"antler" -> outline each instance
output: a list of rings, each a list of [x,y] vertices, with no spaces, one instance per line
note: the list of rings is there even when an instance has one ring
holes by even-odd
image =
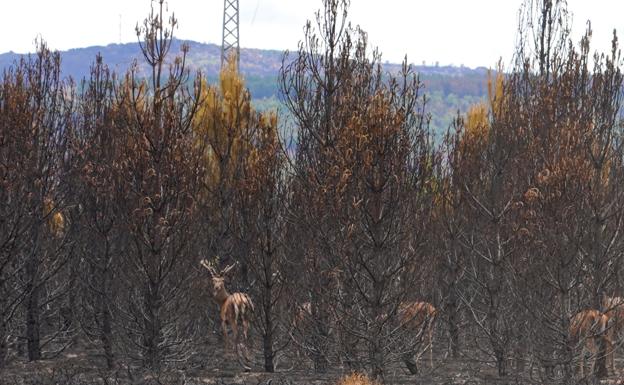
[[[211,275],[216,277],[217,276],[219,275],[214,268],[211,263],[209,263],[206,259],[202,259],[200,262],[201,265],[208,270]]]
[[[222,276],[225,275],[231,270],[238,265],[238,261],[228,266],[221,271],[221,274]]]

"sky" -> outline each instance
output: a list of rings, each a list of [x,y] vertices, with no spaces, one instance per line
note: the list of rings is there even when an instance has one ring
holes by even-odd
[[[493,67],[501,57],[504,64],[510,64],[516,37],[520,0],[351,0],[349,18],[354,25],[360,25],[368,34],[370,43],[382,52],[384,61],[399,63],[406,54],[409,62],[417,64],[463,65],[474,68],[478,66]],[[21,53],[34,51],[34,40],[40,35],[51,48],[60,50],[113,43],[137,41],[134,29],[137,23],[145,18],[150,8],[150,0],[3,0],[3,20],[0,24],[0,53],[11,51]],[[322,0],[240,0],[240,47],[270,49],[295,49],[303,36],[303,27],[307,19],[313,19],[314,13],[322,4]],[[168,12],[174,12],[180,24],[174,36],[199,42],[221,44],[223,0],[166,0]],[[613,28],[624,31],[624,0],[568,0],[568,7],[573,15],[573,37],[578,40],[585,28],[587,19],[591,19],[593,32],[593,50],[609,51]]]

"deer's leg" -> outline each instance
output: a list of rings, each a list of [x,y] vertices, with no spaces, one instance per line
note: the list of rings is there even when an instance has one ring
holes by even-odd
[[[240,340],[240,335],[238,332],[238,327],[237,322],[232,322],[231,328],[232,328],[233,339],[236,347],[236,352],[238,359],[239,363],[243,368],[247,372],[252,369],[245,363],[244,353],[244,349],[243,345]],[[244,329],[242,333],[245,333]]]
[[[237,357],[240,364],[244,367],[246,367],[242,361],[241,358],[241,352],[239,336],[238,330],[238,326],[236,320],[234,320],[231,324],[232,335],[232,339],[234,346],[235,353]]]
[[[578,367],[578,371],[581,378],[584,377],[584,373],[585,357],[585,352],[583,348],[581,351],[581,356],[579,360]]]
[[[433,329],[431,326],[429,329],[429,344],[430,366],[433,370],[433,345],[432,341],[433,335]]]
[[[421,329],[420,333],[421,333],[418,339],[418,345],[416,345],[416,347],[414,351],[414,362],[417,367],[419,365],[419,361],[422,355],[426,353],[426,351],[422,349],[422,345],[425,339],[424,332],[425,334],[425,330]]]
[[[582,376],[582,370],[584,359],[585,351],[584,353],[585,347],[585,343],[581,344],[578,342],[583,340],[579,339],[579,341],[575,340],[574,343],[573,356],[573,360],[576,359],[577,361],[574,365],[575,375],[583,377]],[[580,349],[580,355],[578,354]]]
[[[614,358],[614,345],[611,339],[610,339],[608,340],[607,341],[607,358],[609,362],[610,370],[611,368],[612,373],[615,373]]]
[[[243,336],[245,341],[247,341],[248,337],[249,320],[247,319],[243,319],[242,323],[243,329]]]
[[[234,342],[235,346],[237,346],[239,342],[238,330],[237,323],[235,322],[231,322],[232,338],[232,339]]]
[[[583,345],[581,352],[582,356],[581,355],[580,366],[580,375],[582,379],[585,375],[586,368],[588,363],[588,356],[591,356],[591,350],[590,346],[588,346],[589,342],[590,341],[586,340]],[[589,369],[591,370],[591,366]]]

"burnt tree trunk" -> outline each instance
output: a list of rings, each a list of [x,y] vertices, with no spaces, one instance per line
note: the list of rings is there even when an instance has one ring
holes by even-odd
[[[41,359],[40,328],[40,307],[39,303],[40,289],[37,281],[38,259],[35,251],[26,261],[26,268],[27,280],[26,291],[27,295],[26,300],[26,333],[28,357],[29,361],[36,361]]]
[[[111,316],[110,312],[106,303],[103,304],[102,319],[102,323],[101,340],[108,369],[113,369],[115,366],[115,359],[112,347],[112,323]]]
[[[312,357],[315,373],[326,373],[328,369],[328,359],[326,354],[327,344],[329,337],[329,326],[328,328],[329,318],[327,304],[322,301],[312,305],[312,309],[314,321],[312,340],[312,348],[313,346]]]
[[[273,339],[273,332],[269,331],[264,335],[263,339],[263,343],[264,357],[265,363],[264,365],[265,371],[270,373],[274,372],[274,362]],[[267,327],[271,328],[273,324],[269,317],[267,317],[266,322]]]
[[[274,326],[272,316],[272,312],[273,294],[271,276],[268,276],[267,283],[265,286],[265,293],[263,303],[264,310],[263,308],[265,327],[265,332],[263,336],[263,350],[265,363],[264,366],[266,372],[274,373],[274,359],[275,353],[273,349],[273,340]]]
[[[460,332],[459,323],[461,319],[459,312],[459,302],[457,294],[457,286],[456,282],[453,282],[450,287],[446,310],[448,315],[448,329],[450,341],[450,347],[452,358],[459,358],[461,349],[460,336],[459,337]]]
[[[608,377],[607,362],[607,344],[604,338],[598,338],[598,351],[597,355],[595,359],[594,372],[595,377],[600,379]]]
[[[0,325],[0,371],[6,366],[8,355],[8,329],[6,323],[2,322]]]
[[[145,366],[151,369],[159,369],[161,354],[159,343],[160,343],[159,306],[159,291],[156,283],[150,283],[146,285],[145,299],[144,302],[145,306],[143,338],[144,352],[144,362]]]

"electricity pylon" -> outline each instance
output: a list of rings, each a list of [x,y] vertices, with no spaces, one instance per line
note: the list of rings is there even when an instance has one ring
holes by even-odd
[[[224,0],[223,27],[222,35],[221,58],[221,67],[223,67],[225,62],[235,57],[236,61],[236,69],[239,70],[240,58],[239,33],[239,0]]]

